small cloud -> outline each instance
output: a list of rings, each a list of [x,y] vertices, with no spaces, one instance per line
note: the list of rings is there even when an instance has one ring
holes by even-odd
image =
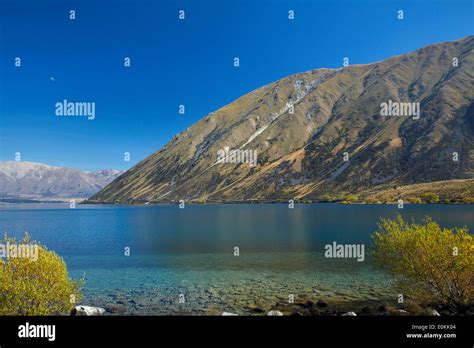
[[[54,82],[55,80],[55,78],[54,77],[50,77],[50,80]]]

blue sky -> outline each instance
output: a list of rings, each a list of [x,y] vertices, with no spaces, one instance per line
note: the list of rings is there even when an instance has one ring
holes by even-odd
[[[415,0],[359,0],[323,1],[295,0],[157,1],[125,0],[105,1],[45,1],[1,0],[0,9],[0,160],[13,160],[16,152],[21,152],[22,160],[90,170],[109,168],[126,169],[161,148],[177,133],[185,129],[206,115],[261,86],[291,74],[322,67],[341,67],[343,57],[349,57],[351,64],[368,63],[411,51],[429,44],[462,38],[474,34],[474,0],[423,1]],[[55,103],[64,100],[96,103],[96,117],[93,121],[83,117],[56,117]],[[180,8],[187,12],[184,22],[177,19]],[[123,57],[131,57],[131,68],[123,67]],[[240,57],[240,68],[233,67],[233,57]],[[124,162],[123,152],[131,153],[131,162]],[[404,20],[397,20],[397,10],[404,10]],[[185,116],[178,113],[180,103],[186,106]],[[76,10],[76,20],[69,20],[70,9]],[[288,20],[289,9],[295,10],[295,20]],[[21,57],[22,67],[15,67],[15,57]]]

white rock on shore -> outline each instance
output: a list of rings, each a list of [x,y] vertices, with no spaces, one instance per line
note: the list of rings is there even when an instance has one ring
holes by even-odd
[[[229,312],[224,312],[226,311],[222,312],[221,316],[238,316],[238,314],[231,313]]]
[[[276,310],[271,310],[273,311],[268,312],[267,316],[282,316],[285,315],[281,312]]]
[[[410,315],[408,314],[410,313],[405,310],[401,309],[397,309],[392,312],[395,313],[399,315]]]
[[[357,316],[357,314],[355,312],[351,311],[352,312],[348,312],[341,315],[342,316]]]
[[[71,315],[84,316],[95,316],[102,315],[105,313],[105,309],[99,307],[85,306],[84,306],[80,305],[82,306],[77,306],[72,310]]]

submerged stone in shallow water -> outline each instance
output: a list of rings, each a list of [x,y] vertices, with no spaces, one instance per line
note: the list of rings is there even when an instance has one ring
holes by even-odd
[[[324,302],[319,300],[316,304],[317,306],[323,308],[321,307],[326,307],[328,306],[327,303]]]
[[[107,313],[116,314],[125,314],[127,311],[127,307],[123,305],[113,304],[108,304],[106,307],[106,311]]]

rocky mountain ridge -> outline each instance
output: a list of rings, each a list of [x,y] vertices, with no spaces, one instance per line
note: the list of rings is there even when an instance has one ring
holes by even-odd
[[[400,186],[460,179],[474,179],[474,36],[459,40],[431,45],[409,53],[367,65],[353,65],[337,69],[322,68],[289,76],[251,92],[207,116],[183,132],[177,135],[163,148],[143,160],[92,197],[89,202],[106,203],[173,202],[181,200],[199,202],[262,201],[295,199],[300,200],[316,200],[326,194],[340,195],[355,194]],[[245,158],[245,151],[256,151],[258,157],[256,166],[243,161],[218,161],[218,153],[226,148],[232,149],[234,158]],[[401,110],[418,105],[421,115],[384,115],[381,111],[383,103],[399,105]]]

